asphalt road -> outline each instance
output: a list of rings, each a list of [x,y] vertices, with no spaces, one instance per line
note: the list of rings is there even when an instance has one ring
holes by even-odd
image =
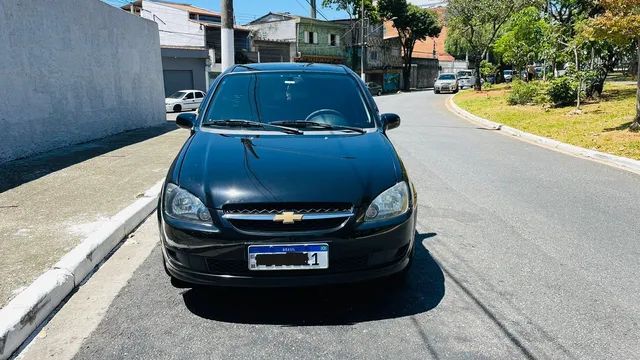
[[[445,110],[445,97],[426,92],[377,97],[381,110],[400,113],[403,125],[389,133],[419,192],[419,246],[407,286],[395,289],[384,283],[343,287],[279,290],[198,290],[173,288],[162,269],[155,221],[152,216],[68,302],[22,354],[22,358],[73,357],[80,359],[161,358],[259,358],[474,359],[519,358],[634,359],[640,351],[640,176],[597,163],[547,150],[468,123]]]

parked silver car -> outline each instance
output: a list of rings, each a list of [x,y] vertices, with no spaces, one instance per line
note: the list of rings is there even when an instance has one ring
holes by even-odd
[[[450,92],[455,93],[459,92],[458,79],[455,73],[444,73],[440,74],[434,85],[434,91],[437,95],[442,92]]]

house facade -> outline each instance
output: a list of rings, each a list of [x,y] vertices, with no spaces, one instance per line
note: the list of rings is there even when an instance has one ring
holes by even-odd
[[[158,23],[162,59],[165,94],[169,95],[178,90],[192,89],[207,91],[212,80],[222,71],[221,67],[220,50],[221,14],[215,12],[190,5],[165,1],[138,0],[121,7],[125,10]],[[237,63],[252,62],[251,45],[251,30],[240,26],[234,26],[234,41]]]
[[[384,26],[380,23],[366,23],[364,37],[364,49],[365,57],[364,64],[365,82],[374,82],[380,84],[385,92],[396,91],[401,88],[401,76],[402,66],[401,49],[400,44],[396,41],[388,41],[384,39]],[[348,19],[342,20],[334,20],[334,22],[343,24],[347,29],[343,37],[345,48],[346,64],[356,72],[360,74],[362,53],[361,34],[362,28],[359,26],[360,22],[356,20]]]
[[[253,39],[256,52],[270,51],[270,57],[276,56],[285,59],[288,44],[288,61],[324,63],[345,64],[346,59],[342,36],[345,34],[346,26],[338,23],[284,13],[269,13],[249,23],[245,26],[253,31]]]

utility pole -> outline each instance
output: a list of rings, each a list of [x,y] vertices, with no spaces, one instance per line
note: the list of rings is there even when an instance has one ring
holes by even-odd
[[[310,10],[310,17],[314,19],[316,19],[317,15],[317,9],[316,0],[310,0],[311,9]]]
[[[364,0],[361,0],[361,32],[360,36],[361,40],[361,47],[360,66],[361,70],[360,75],[362,80],[366,82],[365,75],[365,71],[364,67],[365,61],[365,39],[364,35],[365,27],[365,19]]]
[[[221,66],[223,71],[235,64],[234,63],[234,57],[235,53],[234,48],[234,34],[233,27],[234,23],[233,6],[233,0],[221,0],[222,15],[221,20],[222,20],[221,35]]]

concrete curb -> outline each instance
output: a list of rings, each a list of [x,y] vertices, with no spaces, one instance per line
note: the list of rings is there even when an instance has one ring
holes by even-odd
[[[584,148],[529,133],[498,123],[477,116],[459,107],[453,100],[454,96],[450,96],[447,101],[447,105],[448,109],[464,119],[501,132],[506,135],[510,135],[546,148],[559,151],[568,154],[602,163],[638,174],[640,174],[640,161]]]
[[[91,234],[50,269],[39,277],[4,307],[0,311],[0,359],[4,360],[10,357],[30,335],[49,315],[93,270],[117,245],[155,210],[164,179],[146,191],[143,196],[108,220],[107,224]]]

